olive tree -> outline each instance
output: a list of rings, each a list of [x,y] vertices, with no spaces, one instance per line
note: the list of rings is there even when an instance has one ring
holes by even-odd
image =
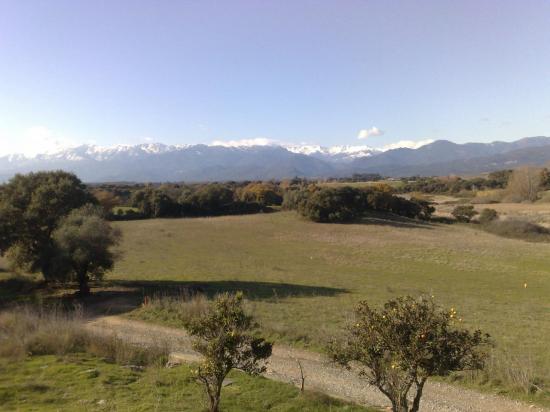
[[[31,272],[42,272],[46,281],[51,280],[55,275],[53,260],[55,255],[52,234],[61,218],[65,216],[72,210],[80,207],[88,203],[94,203],[95,199],[88,193],[84,184],[73,174],[61,171],[41,172],[15,176],[6,184],[0,187],[0,254],[7,254],[9,260],[16,268]]]
[[[333,342],[328,348],[334,360],[349,368],[351,363],[360,364],[360,375],[365,378],[368,384],[375,386],[390,399],[393,412],[418,412],[424,385],[430,376],[445,376],[454,371],[482,368],[485,355],[484,349],[489,342],[489,337],[478,330],[471,332],[459,326],[461,321],[454,309],[444,310],[437,307],[432,299],[421,298],[417,299],[407,296],[388,301],[381,310],[372,309],[365,300],[360,302],[355,311],[355,319],[349,326],[343,339]]]
[[[56,250],[56,267],[58,276],[66,280],[73,280],[78,282],[80,295],[89,295],[89,281],[93,279],[101,279],[106,272],[113,268],[116,255],[112,248],[118,244],[120,237],[120,232],[112,227],[102,216],[102,207],[87,205],[71,212],[67,217],[63,218],[58,227],[53,234]]]
[[[196,373],[199,380],[205,387],[209,402],[209,411],[215,412],[219,410],[222,384],[228,373],[233,369],[238,369],[252,375],[256,375],[265,372],[265,362],[271,355],[273,345],[262,338],[254,337],[251,332],[255,325],[251,316],[246,313],[243,307],[243,296],[241,292],[236,294],[223,294],[216,297],[205,314],[195,318],[188,319],[185,325],[190,334],[197,338],[193,345],[194,349],[204,357]]]

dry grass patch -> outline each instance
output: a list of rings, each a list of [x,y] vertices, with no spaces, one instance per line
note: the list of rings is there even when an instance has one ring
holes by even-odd
[[[110,362],[143,366],[158,362],[166,362],[169,353],[167,345],[159,342],[155,345],[144,347],[136,345],[116,336],[106,336],[92,333],[84,329],[82,312],[78,306],[69,311],[56,307],[52,308],[21,306],[14,309],[0,313],[0,357],[15,360],[20,360],[32,355],[55,355],[62,356],[72,353],[86,352],[100,357]]]

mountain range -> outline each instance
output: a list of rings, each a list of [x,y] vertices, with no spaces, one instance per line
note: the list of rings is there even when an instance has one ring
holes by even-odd
[[[84,145],[49,154],[27,157],[16,154],[0,157],[0,181],[5,181],[15,174],[33,171],[61,169],[71,171],[87,182],[117,182],[124,181],[141,182],[259,180],[288,178],[296,176],[314,178],[349,176],[354,173],[379,173],[385,176],[396,177],[418,175],[424,176],[458,174],[475,174],[524,165],[543,165],[550,161],[550,137],[539,136],[524,138],[511,142],[473,143],[459,144],[446,140],[438,140],[415,149],[399,148],[384,151],[366,146],[280,146],[276,145],[250,146],[141,144],[137,145],[122,145],[108,148],[91,145]]]

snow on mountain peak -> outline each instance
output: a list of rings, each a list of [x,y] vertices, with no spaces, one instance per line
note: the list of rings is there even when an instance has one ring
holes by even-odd
[[[248,150],[262,146],[277,147],[285,149],[293,153],[314,157],[321,159],[339,162],[350,162],[355,159],[377,155],[385,151],[401,147],[417,148],[432,141],[428,140],[419,142],[403,141],[378,149],[365,145],[346,145],[328,146],[301,144],[285,144],[266,138],[257,138],[244,140],[224,141],[215,141],[206,146],[224,147],[236,150]],[[134,158],[151,155],[159,155],[171,152],[183,151],[192,148],[199,149],[205,145],[168,145],[161,143],[143,143],[134,145],[128,144],[122,144],[111,146],[101,146],[90,144],[86,144],[69,148],[65,148],[56,152],[40,154],[33,157],[38,160],[63,161],[75,162],[87,160],[104,161],[124,157]],[[9,162],[14,163],[32,158],[21,155],[11,155],[6,158]]]

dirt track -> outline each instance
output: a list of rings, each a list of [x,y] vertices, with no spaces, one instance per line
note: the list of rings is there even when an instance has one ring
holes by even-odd
[[[322,355],[281,345],[275,345],[266,376],[271,379],[297,384],[300,380],[300,372],[297,360],[301,363],[304,370],[306,389],[314,389],[338,398],[386,409],[390,403],[374,388],[369,387],[355,374],[331,364]],[[481,393],[441,383],[428,382],[422,400],[421,411],[453,412],[550,412],[550,410],[493,395]],[[169,344],[172,358],[184,361],[195,361],[200,358],[191,348],[191,340],[184,330],[165,327],[115,316],[101,316],[87,323],[87,327],[97,333],[108,334],[116,334],[138,344],[146,345],[156,341],[163,341]]]

